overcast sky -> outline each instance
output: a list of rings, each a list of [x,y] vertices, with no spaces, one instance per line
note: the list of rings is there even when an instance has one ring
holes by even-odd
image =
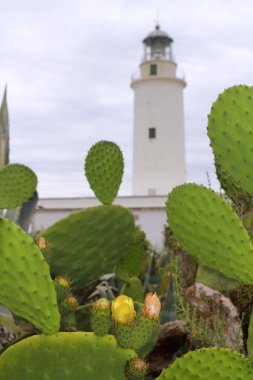
[[[11,161],[23,163],[31,167],[38,175],[40,197],[83,196],[92,194],[84,177],[84,158],[90,146],[100,139],[112,140],[119,144],[125,157],[125,173],[120,195],[131,195],[133,112],[133,93],[129,86],[131,75],[137,71],[143,51],[142,40],[154,27],[158,10],[161,27],[174,39],[173,49],[179,72],[185,74],[187,86],[184,92],[186,147],[188,181],[207,184],[206,171],[210,174],[212,185],[216,186],[212,155],[206,133],[207,117],[212,103],[224,88],[237,84],[253,84],[253,0],[234,1],[230,0],[163,0],[159,1],[143,0],[0,0],[0,99],[3,94],[5,84],[8,83],[8,101],[10,117]]]

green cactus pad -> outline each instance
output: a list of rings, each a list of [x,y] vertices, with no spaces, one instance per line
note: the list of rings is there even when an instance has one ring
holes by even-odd
[[[37,183],[37,178],[35,174],[32,170],[25,166],[20,164],[11,164],[4,167],[0,172],[0,209],[10,209],[22,204],[30,198],[31,198],[34,193],[36,189]]]
[[[199,264],[197,273],[196,278],[196,282],[200,282],[204,284],[213,289],[217,290],[221,292],[227,292],[232,290],[239,286],[238,282],[227,277],[220,272],[216,270],[210,268],[202,264]]]
[[[7,349],[0,357],[0,380],[72,380],[96,380],[100,379],[107,380],[126,380],[124,371],[127,361],[136,356],[135,351],[118,348],[115,340],[113,336],[108,335],[102,338],[96,337],[93,333],[75,332],[73,333],[63,332],[52,336],[38,335],[25,339]]]
[[[158,337],[160,330],[160,324],[159,320],[157,320],[151,319],[141,314],[140,314],[137,319],[136,328],[133,332],[133,342],[131,348],[133,349],[141,356],[142,351],[146,346],[148,343],[153,342],[153,338],[158,339]]]
[[[208,133],[215,157],[223,170],[233,177],[234,181],[246,191],[253,194],[253,174],[252,170],[253,164],[253,114],[252,110],[253,104],[253,87],[240,85],[226,89],[213,104],[208,120]]]
[[[252,210],[253,204],[253,196],[249,193],[244,190],[233,177],[223,170],[221,165],[218,164],[217,160],[215,160],[216,172],[217,177],[220,183],[221,187],[225,192],[227,196],[231,199],[240,211],[240,214],[244,214],[249,211]]]
[[[121,291],[120,293],[127,296],[131,298],[136,302],[138,302],[143,303],[144,299],[144,289],[141,280],[137,277],[130,277],[132,278],[128,278],[127,282],[122,286]]]
[[[109,333],[110,330],[112,326],[111,313],[111,306],[109,302],[106,299],[102,298],[96,302],[91,305],[91,325],[92,329],[97,336],[104,336]]]
[[[181,358],[175,360],[175,362],[168,368],[163,370],[161,374],[156,380],[208,380],[253,380],[253,369],[248,360],[242,355],[229,349],[221,348],[212,348],[208,348],[197,350],[193,352],[189,352]]]
[[[137,277],[139,274],[141,266],[144,260],[144,247],[140,244],[132,244],[129,248],[126,254],[122,260],[118,264],[116,269],[116,273],[118,278],[124,281],[128,281],[131,277]]]
[[[90,185],[96,196],[103,204],[111,204],[117,195],[118,191],[123,175],[124,165],[122,153],[119,147],[115,143],[107,141],[100,141],[91,147],[85,161],[85,173]]]
[[[146,236],[144,231],[139,227],[141,226],[136,226],[134,235],[133,240],[133,244],[137,245],[139,244],[143,244],[145,240]]]
[[[6,306],[14,313],[26,319],[32,323],[43,332],[47,334],[55,333],[59,330],[60,318],[57,306],[56,295],[53,282],[50,276],[49,269],[39,248],[34,244],[33,240],[14,223],[7,219],[0,219],[0,239],[1,243],[0,258],[0,303]]]
[[[225,202],[224,199],[213,191],[202,186],[194,184],[187,184],[175,188],[170,195],[166,205],[168,217],[168,222],[174,233],[176,238],[189,254],[196,257],[204,264],[221,272],[230,278],[253,285],[253,246],[247,232],[243,226],[241,221],[230,205]]]
[[[135,350],[140,357],[145,357],[154,347],[159,335],[160,329],[160,324],[159,320],[153,320],[146,317],[140,313],[135,319],[128,324],[123,324],[113,320],[113,332],[115,336],[120,347],[125,348],[129,348]]]
[[[248,331],[247,348],[248,356],[252,363],[253,361],[253,313],[251,313],[250,321]]]
[[[126,324],[121,323],[114,320],[112,322],[113,326],[112,331],[116,338],[118,345],[122,348],[132,348],[133,335],[133,331],[136,327],[136,321],[134,320]]]
[[[67,275],[72,281],[72,287],[77,288],[82,288],[90,282],[96,279],[110,268],[114,266],[125,254],[132,241],[132,237],[134,232],[134,219],[132,213],[127,209],[121,206],[109,206],[103,205],[89,208],[73,214],[61,220],[43,232],[43,236],[49,244],[51,248],[51,257],[50,261],[51,273],[54,275]]]

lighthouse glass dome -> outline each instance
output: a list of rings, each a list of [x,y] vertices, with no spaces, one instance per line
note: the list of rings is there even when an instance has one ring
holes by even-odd
[[[144,48],[144,56],[143,61],[158,60],[168,60],[173,61],[172,46],[173,39],[169,37],[169,35],[165,32],[161,30],[159,25],[157,24],[155,28],[155,30],[148,34],[146,38],[143,40]]]

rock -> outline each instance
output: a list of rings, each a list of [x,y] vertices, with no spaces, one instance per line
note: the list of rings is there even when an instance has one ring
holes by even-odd
[[[183,346],[186,341],[187,336],[186,327],[186,323],[183,321],[174,321],[161,325],[160,330],[160,334],[156,346],[146,359],[149,365],[149,369],[148,374],[150,376],[157,377],[161,373],[162,369],[168,367],[169,363],[173,361],[178,350]]]
[[[5,326],[1,327],[0,325],[0,349],[6,346],[10,343],[14,341],[18,338],[18,335],[12,332],[8,331],[8,330]]]
[[[237,308],[233,304],[230,299],[218,291],[214,290],[203,284],[198,282],[186,289],[185,295],[188,302],[196,312],[197,320],[202,319],[202,322],[206,320],[210,334],[210,338],[212,341],[212,345],[219,346],[224,346],[244,352],[243,336],[241,326],[241,322]]]

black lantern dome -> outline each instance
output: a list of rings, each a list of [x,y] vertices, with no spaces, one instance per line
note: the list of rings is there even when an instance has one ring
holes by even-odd
[[[148,34],[146,38],[143,40],[144,48],[144,60],[172,60],[172,51],[171,44],[173,43],[173,39],[165,32],[160,29],[160,25],[158,23],[155,28],[155,30]]]

